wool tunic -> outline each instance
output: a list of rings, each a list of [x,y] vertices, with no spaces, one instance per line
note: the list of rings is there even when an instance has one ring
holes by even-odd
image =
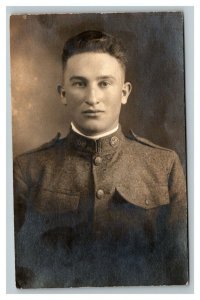
[[[117,132],[95,141],[84,137],[71,130],[67,137],[61,139],[57,136],[54,140],[36,149],[17,157],[14,161],[14,186],[15,232],[16,284],[19,288],[95,286],[120,286],[186,284],[188,280],[187,225],[187,209],[185,179],[179,158],[174,151],[160,147],[143,138],[138,137],[132,132],[130,137],[125,137],[120,127]]]

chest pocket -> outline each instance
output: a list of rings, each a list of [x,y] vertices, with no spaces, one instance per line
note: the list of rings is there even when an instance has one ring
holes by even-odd
[[[41,213],[61,213],[76,212],[78,208],[80,195],[79,193],[75,193],[68,190],[52,190],[45,188],[40,188],[40,187],[35,189],[35,196],[33,200],[33,205],[36,210]]]
[[[146,209],[150,209],[169,204],[169,199],[168,186],[162,185],[150,185],[148,186],[128,187],[121,185],[116,188],[116,189],[119,195],[127,202],[136,206]]]

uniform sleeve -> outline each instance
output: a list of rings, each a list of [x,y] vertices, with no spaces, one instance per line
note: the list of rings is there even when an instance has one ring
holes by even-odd
[[[187,206],[186,187],[186,183],[184,173],[178,155],[174,153],[174,158],[169,176],[169,180],[168,182],[169,186],[170,206],[170,211],[166,238],[169,246],[166,254],[167,258],[167,268],[169,280],[169,284],[171,282],[179,284],[186,284],[188,280],[188,250],[187,227]]]
[[[171,169],[169,175],[169,190],[170,198],[171,202],[178,202],[183,204],[186,205],[186,183],[184,174],[183,169],[181,165],[180,160],[177,154],[175,152],[174,154],[174,158]]]
[[[16,288],[29,288],[35,279],[35,275],[31,268],[31,267],[24,266],[21,264],[21,260],[23,261],[24,252],[21,252],[21,242],[19,242],[18,234],[25,221],[27,203],[29,195],[29,191],[28,178],[26,178],[26,175],[20,163],[20,158],[15,158],[13,167],[14,195],[14,214],[15,236],[15,272]]]
[[[28,191],[29,191],[28,186],[23,177],[22,171],[18,160],[17,157],[14,161],[13,170],[14,194],[14,216],[15,230],[15,234],[17,234],[22,226],[25,220],[25,216],[27,203]]]

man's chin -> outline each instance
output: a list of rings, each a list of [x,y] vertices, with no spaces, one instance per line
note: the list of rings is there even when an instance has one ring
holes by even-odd
[[[75,122],[74,120],[74,125],[76,126],[79,131],[85,135],[91,136],[100,135],[105,133],[111,130],[116,126],[118,122],[116,120],[110,124],[111,123],[106,122],[105,118],[103,119],[95,119],[79,120],[79,122]],[[81,121],[83,122],[80,122]]]

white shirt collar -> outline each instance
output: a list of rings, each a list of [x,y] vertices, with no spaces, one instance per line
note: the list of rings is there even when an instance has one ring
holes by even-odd
[[[89,139],[97,140],[104,137],[109,135],[117,131],[119,127],[119,124],[113,129],[102,134],[100,134],[93,136],[89,136],[85,135],[78,130],[72,122],[71,123],[72,130],[80,135],[85,137]]]

